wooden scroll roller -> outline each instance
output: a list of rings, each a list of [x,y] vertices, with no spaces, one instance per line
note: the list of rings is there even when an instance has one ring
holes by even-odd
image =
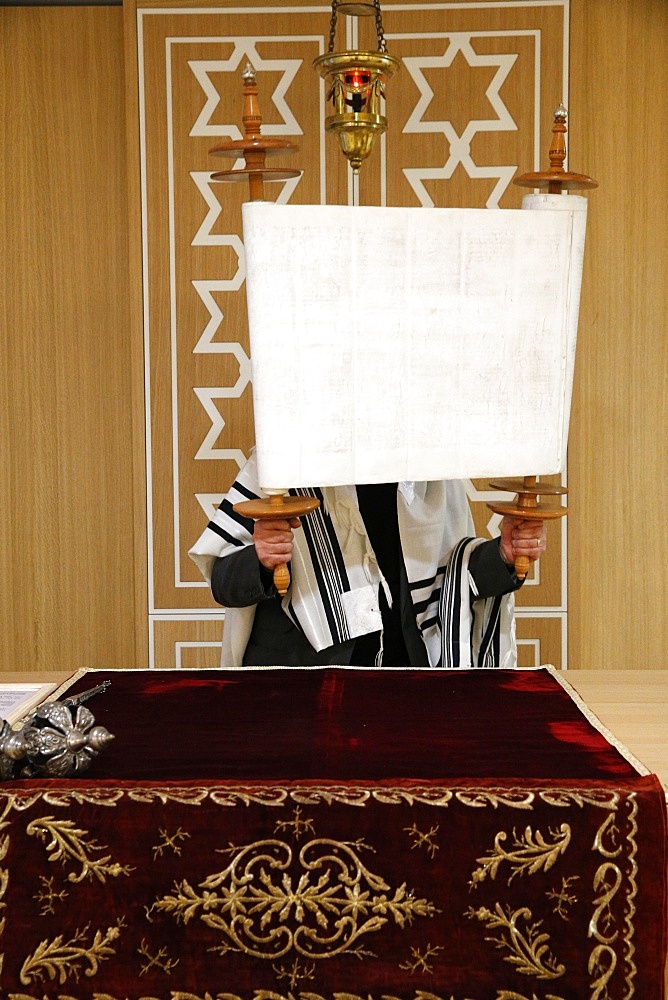
[[[556,496],[568,493],[563,486],[538,483],[536,476],[527,476],[522,479],[497,480],[489,482],[491,488],[517,493],[513,501],[502,501],[488,502],[487,507],[496,513],[524,519],[549,520],[563,517],[567,512],[567,507],[560,504],[548,505],[541,500],[542,496]],[[524,579],[528,573],[531,563],[527,556],[520,555],[516,559],[514,566],[518,579]]]
[[[242,73],[244,102],[242,120],[244,128],[243,139],[227,141],[209,150],[211,155],[235,158],[245,157],[245,166],[237,169],[225,170],[212,173],[211,179],[215,181],[234,182],[249,180],[250,201],[264,200],[264,181],[280,181],[300,176],[301,170],[266,166],[266,157],[282,153],[298,151],[298,147],[286,139],[264,137],[261,133],[262,119],[259,106],[255,71],[249,62]]]
[[[210,150],[211,155],[237,158],[244,157],[245,165],[241,168],[216,172],[211,175],[211,180],[225,182],[236,182],[248,180],[250,201],[264,200],[264,181],[280,181],[300,176],[300,170],[266,166],[266,158],[271,155],[295,151],[299,148],[288,140],[264,137],[261,133],[262,119],[259,106],[255,71],[248,63],[242,74],[244,99],[242,120],[244,127],[243,139],[228,141]],[[310,512],[321,504],[316,498],[288,496],[285,491],[274,493],[266,498],[240,502],[234,505],[235,511],[254,520],[265,519],[290,519]],[[290,584],[290,574],[286,564],[281,564],[274,568],[273,580],[279,594],[284,595]]]
[[[517,493],[513,501],[488,502],[487,507],[496,513],[525,519],[548,520],[563,517],[567,512],[567,507],[560,504],[544,503],[540,497],[567,494],[566,487],[537,482],[537,476],[527,476],[520,480],[499,480],[490,482],[490,488]],[[547,171],[527,173],[515,178],[514,183],[520,186],[543,190],[550,194],[560,194],[566,191],[579,190],[598,187],[598,183],[588,176],[564,171],[563,165],[566,157],[567,110],[561,105],[555,110],[551,144],[549,152],[550,166]],[[530,568],[530,560],[525,556],[519,556],[514,564],[517,577],[524,580]]]

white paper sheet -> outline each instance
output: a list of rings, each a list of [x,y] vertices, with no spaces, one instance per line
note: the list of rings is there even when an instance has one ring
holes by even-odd
[[[265,489],[318,485],[557,473],[564,467],[584,243],[586,198],[529,195],[525,210],[418,209],[333,206],[289,206],[253,201],[243,206],[256,440],[260,481]],[[570,204],[552,207],[550,197]]]
[[[54,683],[27,683],[0,683],[0,718],[13,725],[25,717],[47,698],[58,686]]]

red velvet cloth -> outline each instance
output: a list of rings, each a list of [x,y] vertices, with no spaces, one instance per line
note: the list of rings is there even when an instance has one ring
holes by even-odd
[[[111,689],[88,703],[98,720],[117,736],[84,779],[9,782],[0,787],[0,995],[23,1000],[169,1000],[603,1000],[662,1000],[666,945],[666,814],[664,792],[655,776],[642,776],[592,725],[548,671],[360,671],[331,668],[315,670],[90,673],[75,685],[81,691],[110,675]]]
[[[294,778],[332,780],[419,778],[576,778],[605,779],[635,775],[632,765],[596,730],[549,671],[467,671],[283,668],[276,670],[90,672],[67,691],[67,696],[111,678],[110,690],[87,703],[98,721],[116,735],[116,740],[93,765],[95,778],[169,780],[209,779],[222,780],[290,780]]]

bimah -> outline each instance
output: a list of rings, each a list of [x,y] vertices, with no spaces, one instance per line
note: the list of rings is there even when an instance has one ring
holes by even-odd
[[[96,719],[117,736],[81,779],[23,780],[0,783],[0,994],[8,1000],[356,1000],[662,1000],[666,941],[666,811],[662,785],[596,724],[559,672],[545,668],[530,670],[374,670],[334,668],[191,671],[113,671],[109,689],[95,704]],[[85,690],[110,675],[82,672],[67,693]]]

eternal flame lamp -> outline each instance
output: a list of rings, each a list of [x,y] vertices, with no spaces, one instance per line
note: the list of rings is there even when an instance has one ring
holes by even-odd
[[[250,201],[264,201],[264,182],[280,181],[299,176],[302,171],[281,167],[266,166],[266,156],[296,151],[297,147],[288,140],[266,137],[261,134],[262,118],[259,105],[256,73],[251,65],[247,64],[242,74],[243,86],[243,107],[242,120],[244,127],[244,135],[242,139],[228,141],[210,150],[211,155],[238,158],[243,157],[245,162],[240,168],[215,172],[210,176],[213,181],[230,182],[248,181]],[[235,504],[233,509],[246,517],[254,519],[290,519],[310,512],[319,506],[319,501],[314,498],[298,496],[288,496],[284,490],[267,490],[267,499],[250,500]],[[273,578],[278,594],[285,595],[290,583],[290,574],[286,564],[281,564],[274,569]]]
[[[522,174],[513,181],[519,186],[540,190],[550,196],[561,196],[564,192],[596,188],[599,184],[589,176],[565,171],[563,166],[566,156],[567,109],[561,103],[554,113],[551,145],[549,152],[550,165],[548,170]],[[544,502],[541,497],[562,495],[568,493],[565,487],[538,482],[537,476],[526,476],[519,480],[498,480],[489,482],[491,488],[517,493],[513,501],[496,501],[487,503],[488,508],[496,513],[525,519],[548,520],[557,519],[567,514],[567,507],[557,503]],[[515,563],[516,575],[521,579],[525,579],[531,563],[527,557],[519,556]]]
[[[386,131],[388,121],[381,112],[381,100],[384,96],[384,83],[399,67],[400,61],[387,54],[379,0],[363,0],[349,3],[332,0],[332,9],[328,52],[316,58],[312,64],[327,83],[327,100],[332,102],[333,113],[325,119],[325,130],[337,133],[341,149],[356,174],[371,151],[376,135]],[[368,15],[375,16],[377,51],[344,50],[337,53],[334,49],[338,12],[358,17]]]

